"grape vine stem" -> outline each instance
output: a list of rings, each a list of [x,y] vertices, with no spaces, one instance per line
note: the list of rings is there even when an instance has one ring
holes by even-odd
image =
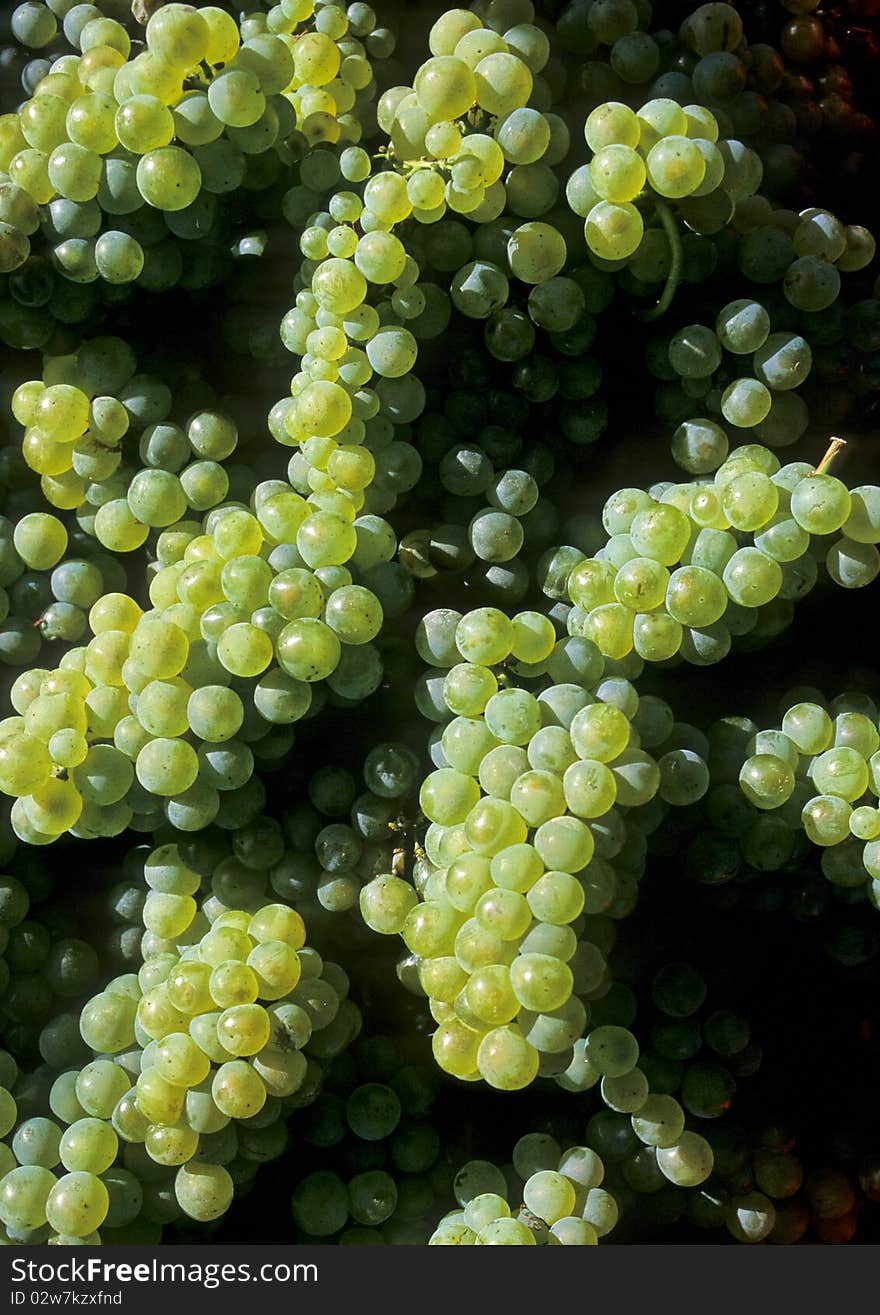
[[[817,475],[825,472],[846,445],[846,440],[833,436],[829,439],[829,445],[824,455],[812,473]]]
[[[640,313],[640,317],[643,321],[650,322],[662,316],[671,304],[681,278],[683,259],[683,254],[678,224],[669,206],[660,197],[654,197],[654,208],[669,241],[671,254],[670,267],[661,297],[654,306]]]

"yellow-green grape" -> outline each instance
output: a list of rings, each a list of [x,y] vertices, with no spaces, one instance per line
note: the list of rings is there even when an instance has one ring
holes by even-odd
[[[506,941],[518,941],[530,924],[532,917],[532,912],[525,898],[520,892],[500,889],[488,891],[480,897],[475,906],[474,915],[479,923],[489,931],[493,932]]]
[[[537,1075],[539,1063],[539,1052],[527,1041],[518,1027],[511,1024],[494,1028],[485,1034],[479,1044],[477,1054],[477,1066],[481,1077],[491,1086],[500,1090],[519,1090],[529,1085]]]
[[[217,656],[222,666],[234,676],[249,677],[259,675],[269,667],[274,655],[272,640],[268,634],[249,622],[241,622],[229,626],[221,635],[217,648]]]
[[[567,256],[566,244],[562,235],[548,224],[537,221],[529,221],[516,228],[507,241],[507,255],[511,270],[515,277],[526,283],[538,284],[557,275],[564,266]]]
[[[505,116],[526,104],[532,92],[533,80],[530,70],[517,56],[501,50],[485,55],[476,65],[473,72],[478,106],[497,117]]]
[[[589,862],[594,852],[594,843],[591,831],[580,819],[567,816],[553,818],[541,825],[535,833],[534,842],[535,848],[547,869],[578,874]],[[618,780],[618,793],[620,793],[620,784]]]
[[[142,616],[142,610],[134,600],[122,593],[111,593],[102,597],[94,604],[89,613],[89,625],[96,637],[106,631],[121,631],[127,634],[134,632]],[[149,623],[146,623],[146,637],[148,645],[159,636],[157,631],[150,632]],[[176,671],[167,674],[176,675]]]
[[[646,1145],[664,1149],[674,1146],[679,1140],[684,1130],[685,1117],[681,1106],[672,1096],[651,1094],[638,1111],[631,1116],[632,1127],[638,1138]]]
[[[187,930],[196,914],[196,901],[190,895],[180,895],[154,891],[150,891],[147,896],[142,913],[145,928],[164,940],[176,940]]]
[[[186,1018],[212,1008],[212,1001],[209,988],[211,968],[205,952],[207,942],[212,936],[216,939],[224,933],[212,932],[201,941],[199,948],[201,960],[182,960],[171,969],[165,982],[148,993],[151,997],[156,992],[157,1007],[164,999],[171,1011],[182,1014]],[[148,997],[145,994],[139,1007],[139,1016]],[[184,1021],[184,1029],[168,1028],[160,1034],[166,1035],[167,1031],[184,1030],[186,1025]]]
[[[89,426],[90,414],[88,397],[80,389],[65,383],[56,383],[44,388],[35,402],[32,423],[48,437],[63,444],[71,443],[85,434]]]
[[[766,753],[751,756],[744,762],[739,775],[739,782],[743,792],[750,802],[762,809],[774,809],[779,807],[791,797],[795,786],[795,776],[790,764],[774,754]]]
[[[226,1009],[235,1005],[251,1004],[257,1000],[259,992],[259,982],[253,970],[239,960],[230,960],[219,964],[212,970],[209,982],[209,987],[213,1002],[221,1009]]]
[[[487,889],[493,883],[500,888],[527,892],[543,874],[544,866],[532,844],[518,843],[506,847],[494,855],[487,866],[485,857],[474,855],[464,855],[458,865],[467,864],[466,881],[485,883]]]
[[[509,1205],[503,1196],[491,1192],[479,1193],[468,1201],[464,1209],[464,1219],[466,1224],[476,1232],[498,1219],[510,1218],[511,1214]]]
[[[47,163],[47,173],[50,183],[61,197],[76,202],[85,202],[93,199],[97,194],[102,174],[102,159],[97,153],[73,142],[66,142],[53,148]]]
[[[703,181],[706,171],[706,161],[698,145],[693,141],[682,135],[665,136],[652,147],[647,156],[646,163],[648,181],[659,194],[668,198],[681,198],[695,192]]]
[[[531,664],[536,664],[548,659],[556,643],[555,630],[551,621],[540,613],[529,611],[515,614],[512,620],[513,628],[512,655],[519,661]]]
[[[96,1174],[89,1172],[71,1172],[60,1177],[51,1189],[46,1205],[46,1219],[56,1232],[75,1238],[83,1238],[99,1229],[106,1217],[109,1205],[109,1196],[106,1186]]]
[[[185,1215],[202,1222],[208,1222],[222,1216],[231,1205],[234,1191],[233,1180],[225,1167],[196,1160],[192,1160],[177,1170],[174,1182],[175,1197]]]
[[[597,152],[612,144],[619,144],[633,148],[639,144],[641,127],[638,117],[630,107],[620,102],[607,102],[593,109],[587,118],[584,128],[586,142],[592,151]]]
[[[189,1021],[189,1033],[199,1047],[213,1063],[222,1064],[228,1057],[228,1053],[217,1038],[216,1023],[220,1016],[220,1011],[203,1012]]]
[[[200,1134],[183,1121],[175,1125],[154,1124],[149,1126],[144,1136],[144,1146],[151,1159],[157,1163],[169,1167],[175,1167],[186,1163],[194,1157],[199,1147]]]
[[[17,522],[13,535],[13,541],[15,548],[25,565],[34,570],[49,570],[59,562],[67,549],[68,538],[66,529],[61,521],[48,513],[30,513]]]
[[[173,1000],[169,992],[169,983],[162,983],[144,993],[137,1005],[137,1021],[140,1029],[153,1040],[158,1040],[169,1034],[186,1028],[188,1015],[175,1001],[185,1000],[183,992],[175,990]],[[174,977],[173,987],[182,974],[173,973],[169,978],[169,982]]]
[[[63,768],[69,769],[79,766],[85,759],[89,751],[88,739],[80,731],[73,729],[62,729],[53,733],[48,742],[48,750],[53,762]]]
[[[175,1124],[182,1115],[185,1096],[185,1090],[168,1082],[156,1069],[143,1070],[136,1081],[136,1098],[139,1111],[150,1123]]]
[[[224,1010],[217,1023],[217,1032],[220,1042],[229,1053],[237,1057],[256,1055],[268,1042],[270,1035],[270,1020],[265,1008],[255,1003],[233,1005]]]
[[[853,748],[842,746],[827,750],[816,758],[809,769],[814,785],[820,794],[839,797],[850,803],[854,802],[864,794],[869,785],[869,767],[862,754]]]
[[[503,1245],[528,1246],[537,1244],[535,1233],[529,1225],[519,1219],[509,1218],[501,1218],[493,1221],[480,1230],[474,1239],[474,1245]]]
[[[591,251],[600,258],[611,261],[625,260],[635,253],[644,235],[644,222],[638,209],[630,203],[613,203],[609,201],[599,201],[587,212],[584,228],[586,242]]]
[[[131,1089],[131,1080],[123,1068],[109,1060],[102,1059],[93,1061],[86,1065],[75,1078],[75,1095],[83,1113],[102,1119],[110,1119],[117,1102]]]
[[[135,154],[142,155],[151,150],[166,146],[173,140],[175,126],[174,119],[169,108],[154,95],[136,95],[123,102],[118,108],[115,119],[115,128],[120,144]]]
[[[269,940],[283,942],[298,951],[305,943],[306,931],[303,919],[297,911],[284,904],[277,903],[263,906],[251,918],[248,925],[248,936],[259,944]]]
[[[567,964],[549,955],[529,953],[519,956],[512,964],[510,970],[510,981],[514,994],[524,1008],[537,1013],[546,1013],[559,1008],[569,999],[573,988],[573,979],[571,971]]]
[[[407,915],[418,902],[418,896],[410,883],[390,874],[383,874],[374,878],[362,887],[359,898],[359,907],[365,923],[371,930],[384,934],[396,934],[402,931]]]
[[[474,73],[462,60],[451,54],[428,59],[421,67],[416,75],[414,89],[419,104],[433,119],[449,121],[459,118],[471,108],[477,96],[477,87]]]
[[[39,1228],[47,1221],[46,1208],[49,1197],[56,1183],[55,1175],[49,1170],[40,1166],[32,1165],[14,1168],[0,1180],[0,1218],[7,1228],[30,1230]]]
[[[16,1103],[10,1092],[4,1087],[0,1087],[0,1126],[3,1130],[2,1134],[3,1138],[10,1132],[15,1125],[18,1113]]]
[[[281,632],[276,643],[277,660],[285,672],[294,679],[311,683],[324,679],[335,671],[341,654],[341,644],[334,632],[321,620],[305,617],[291,621]]]
[[[172,3],[152,14],[146,26],[146,39],[148,50],[173,68],[190,69],[206,58],[211,46],[211,29],[199,11],[187,5]]]
[[[602,200],[618,204],[631,202],[643,188],[646,175],[644,163],[636,151],[625,145],[613,144],[604,147],[595,154],[590,164],[590,177],[594,190]]]
[[[602,1098],[609,1107],[618,1112],[631,1114],[638,1111],[645,1102],[649,1094],[648,1080],[640,1069],[634,1068],[620,1076],[603,1076],[601,1084]]]
[[[569,874],[561,872],[548,872],[541,876],[529,890],[526,897],[531,914],[541,922],[553,925],[566,925],[574,921],[582,912],[585,901],[585,893],[581,882]]]
[[[465,999],[470,1010],[481,1023],[496,1027],[513,1021],[521,1007],[510,984],[510,973],[508,967],[502,964],[492,964],[478,970],[471,975],[464,989]]]
[[[615,1026],[602,1026],[591,1030],[586,1039],[585,1056],[603,1076],[613,1077],[621,1077],[629,1073],[636,1065],[639,1054],[638,1044],[633,1034],[624,1028]]]
[[[48,204],[56,194],[56,190],[48,175],[49,155],[36,149],[24,148],[12,156],[8,165],[9,179],[28,193],[37,204],[42,205]],[[56,248],[56,258],[58,258],[58,248]]]
[[[137,167],[137,186],[142,197],[150,206],[167,211],[177,211],[191,205],[198,195],[201,184],[201,171],[196,160],[182,148],[169,145],[152,150],[142,155]]]
[[[466,840],[474,850],[490,857],[509,845],[521,843],[526,839],[527,825],[520,812],[510,802],[500,799],[487,797],[480,800],[469,812],[465,825]]]
[[[563,1218],[572,1215],[575,1207],[576,1195],[574,1184],[561,1173],[555,1170],[541,1170],[530,1175],[523,1188],[523,1200],[527,1208],[540,1219],[551,1225]]]
[[[38,695],[27,708],[24,719],[25,733],[32,735],[44,742],[48,742],[56,731],[62,730],[67,726],[83,734],[87,728],[87,719],[84,704],[78,696],[65,693],[48,693]]]
[[[550,1232],[562,1245],[598,1245],[598,1234],[596,1228],[587,1219],[576,1216],[564,1216],[551,1225]]]
[[[258,978],[260,999],[269,1000],[277,1000],[288,994],[297,984],[301,975],[301,966],[297,951],[282,941],[268,940],[254,947],[247,957],[247,962]]]
[[[75,825],[82,811],[83,801],[73,782],[51,777],[45,784],[21,799],[24,814],[29,824],[37,833],[50,837],[59,836]]]
[[[477,1055],[483,1034],[467,1026],[454,1016],[439,1026],[432,1036],[432,1052],[435,1060],[442,1071],[459,1078],[471,1078],[478,1074]]]
[[[33,790],[43,788],[49,780],[52,764],[46,745],[34,736],[26,734],[13,734],[0,741],[0,789],[7,794],[17,796],[29,795]]]
[[[677,1142],[671,1146],[658,1148],[656,1156],[657,1164],[663,1174],[676,1186],[689,1187],[697,1186],[708,1178],[712,1171],[714,1160],[712,1148],[705,1138],[691,1131],[684,1131]]]
[[[112,552],[132,552],[142,546],[149,534],[149,527],[136,519],[126,498],[114,498],[99,507],[94,520],[95,536],[102,545]]]
[[[228,960],[245,961],[254,947],[250,937],[239,927],[224,925],[214,928],[202,938],[199,948],[200,959],[205,966],[214,967]],[[210,1004],[206,1004],[204,1008],[210,1008]],[[211,975],[207,972],[206,979]]]
[[[78,1119],[65,1130],[60,1141],[60,1160],[68,1172],[82,1172],[99,1175],[105,1172],[115,1161],[118,1148],[118,1138],[112,1127],[103,1120],[92,1118]]]
[[[451,768],[441,768],[429,775],[422,784],[419,797],[420,807],[429,821],[448,826],[463,822],[481,797],[479,787],[471,776]]]
[[[336,315],[346,315],[356,310],[364,300],[367,289],[366,278],[359,265],[356,254],[355,262],[332,257],[322,261],[312,278],[311,290],[323,310]],[[342,429],[350,417],[350,409],[346,416],[344,405],[339,401],[338,408],[342,416],[335,433]],[[358,253],[368,237],[375,238],[378,234],[368,234],[358,243]],[[296,399],[296,412],[299,417],[301,393]],[[311,409],[312,413],[318,409],[319,394]],[[400,245],[399,241],[389,234],[383,236]],[[317,429],[309,432],[321,433]]]
[[[150,741],[139,751],[135,764],[137,778],[141,785],[152,793],[164,797],[169,797],[180,794],[190,788],[198,777],[199,765],[195,751],[186,741],[161,737]]]
[[[158,1042],[155,1052],[154,1066],[161,1076],[174,1085],[186,1088],[192,1088],[203,1082],[210,1072],[210,1060],[202,1051],[193,1038],[184,1032],[168,1033]]]
[[[214,1074],[211,1089],[214,1100],[221,1112],[237,1119],[251,1118],[260,1112],[266,1100],[266,1089],[259,1075],[250,1064],[240,1059],[223,1062]]]
[[[301,1087],[308,1071],[308,1062],[305,1056],[298,1051],[283,1050],[266,1047],[252,1061],[254,1070],[259,1076],[268,1094],[280,1098],[293,1094]]]

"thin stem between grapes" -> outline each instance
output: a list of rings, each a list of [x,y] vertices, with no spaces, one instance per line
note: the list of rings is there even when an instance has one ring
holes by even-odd
[[[660,197],[654,197],[655,211],[660,220],[670,244],[671,262],[665,285],[661,297],[654,306],[640,313],[640,317],[643,321],[650,322],[662,316],[671,304],[681,278],[683,254],[678,224],[669,206]]]
[[[829,440],[829,445],[823,457],[812,473],[817,474],[825,473],[837,456],[846,445],[846,440],[834,436]]]

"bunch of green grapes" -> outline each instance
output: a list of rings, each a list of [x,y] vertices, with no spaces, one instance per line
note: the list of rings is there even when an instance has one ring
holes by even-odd
[[[288,1141],[282,1113],[316,1098],[321,1078],[320,1064],[339,1054],[360,1030],[360,1013],[347,996],[348,976],[304,945],[305,933],[300,916],[284,905],[265,905],[252,915],[239,910],[218,917],[200,937],[201,924],[184,926],[180,910],[193,877],[175,854],[156,851],[148,868],[153,881],[144,909],[144,924],[155,933],[139,974],[115,978],[84,1006],[79,1024],[84,1040],[97,1056],[82,1068],[59,1073],[49,1094],[49,1108],[59,1123],[40,1116],[19,1125],[13,1140],[10,1163],[0,1185],[0,1216],[11,1238],[38,1242],[46,1228],[64,1237],[91,1238],[106,1221],[113,1230],[130,1227],[142,1212],[149,1223],[168,1223],[182,1214],[207,1223],[226,1211],[236,1190],[251,1182],[259,1164],[281,1155]],[[159,931],[178,936],[170,943]],[[59,1160],[66,1173],[56,1177]]]
[[[439,1222],[430,1240],[430,1245],[594,1245],[614,1230],[620,1217],[619,1194],[606,1183],[606,1163],[589,1145],[575,1145],[563,1150],[558,1141],[549,1133],[527,1133],[514,1144],[511,1163],[502,1167],[475,1158],[463,1164],[453,1182],[459,1209],[448,1212]],[[676,1157],[668,1154],[663,1161],[672,1165]]]
[[[372,63],[393,53],[392,34],[377,28],[370,6],[323,5],[315,16],[311,0],[302,0],[249,19],[241,29],[224,9],[171,4],[149,17],[145,49],[132,57],[131,37],[123,24],[83,5],[64,16],[64,34],[74,52],[57,57],[17,112],[3,117],[0,167],[8,174],[0,202],[4,238],[0,268],[11,275],[10,299],[0,320],[6,340],[21,346],[41,346],[49,339],[56,319],[69,323],[84,319],[95,302],[91,284],[165,291],[173,286],[196,287],[223,277],[223,261],[192,259],[192,244],[215,244],[228,231],[221,198],[240,190],[263,191],[315,144],[361,139],[361,113],[375,94]],[[55,25],[51,11],[30,3],[20,6],[21,24],[33,8]]]
[[[771,849],[778,867],[791,858],[796,843],[790,833],[802,828],[807,840],[822,848],[822,872],[832,883],[848,887],[865,885],[870,902],[878,906],[880,811],[877,806],[880,739],[876,713],[869,700],[857,699],[833,718],[822,704],[801,700],[785,710],[780,729],[758,732],[739,771],[738,784],[747,801],[766,815],[765,831],[776,840]]]
[[[793,613],[793,601],[810,591],[818,578],[817,555],[834,581],[847,589],[868,586],[880,570],[874,507],[878,495],[873,485],[850,491],[842,481],[803,462],[781,466],[773,452],[754,443],[737,449],[719,466],[712,481],[661,485],[649,493],[636,489],[624,490],[607,501],[602,521],[611,536],[603,549],[570,570],[567,588],[574,607],[566,619],[569,632],[585,634],[607,655],[621,659],[634,651],[647,661],[665,661],[678,656],[702,666],[726,657],[734,635],[751,636],[750,642],[786,627]]]
[[[552,622],[536,613],[519,613],[511,621],[497,609],[485,608],[463,615],[444,608],[423,618],[418,644],[433,668],[416,687],[416,702],[427,719],[447,724],[431,752],[437,767],[421,784],[420,806],[428,822],[418,891],[394,873],[377,876],[361,893],[361,908],[369,927],[388,935],[398,931],[417,960],[419,981],[439,1026],[433,1044],[439,1065],[452,1074],[511,1090],[577,1066],[576,1042],[586,1033],[589,999],[607,984],[605,955],[590,937],[590,923],[601,913],[624,916],[633,906],[646,854],[645,833],[625,815],[655,799],[662,772],[632,728],[640,700],[628,680],[604,677],[604,660],[593,642],[577,636],[557,641]],[[546,675],[535,695],[525,683]],[[511,658],[519,687],[504,669]],[[679,803],[692,796],[669,789]]]

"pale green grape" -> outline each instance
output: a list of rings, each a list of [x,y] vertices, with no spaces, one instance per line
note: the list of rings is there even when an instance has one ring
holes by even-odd
[[[639,1139],[646,1145],[664,1149],[675,1145],[679,1140],[684,1129],[685,1116],[680,1104],[673,1097],[666,1095],[650,1095],[638,1111],[632,1115],[631,1120],[633,1129]]]
[[[169,145],[145,152],[137,165],[137,185],[142,196],[149,205],[165,211],[179,211],[192,204],[198,194],[201,183],[201,172],[197,161],[182,148]]]
[[[759,753],[745,760],[739,776],[739,781],[744,794],[756,806],[763,809],[774,809],[779,807],[791,797],[795,786],[795,775],[790,765],[781,758],[769,753]]]
[[[537,1075],[539,1059],[538,1052],[530,1044],[516,1026],[510,1024],[489,1030],[480,1042],[477,1054],[477,1065],[481,1076],[491,1087],[502,1090],[519,1090],[528,1085]]]
[[[600,105],[588,115],[584,128],[584,133],[588,146],[595,152],[610,144],[620,144],[634,148],[639,142],[641,128],[637,115],[630,107],[620,102],[611,101]]]
[[[741,378],[728,385],[722,394],[721,405],[723,417],[732,424],[745,428],[754,427],[766,419],[771,407],[771,394],[765,385],[758,380],[750,378]]]
[[[185,1214],[201,1222],[207,1222],[222,1216],[232,1203],[234,1188],[232,1178],[225,1167],[193,1159],[178,1169],[174,1181],[175,1198]]]
[[[0,1180],[0,1218],[7,1227],[21,1230],[36,1229],[46,1222],[46,1209],[50,1194],[56,1183],[55,1175],[45,1168],[35,1165],[14,1168]]]
[[[623,204],[600,201],[587,211],[584,230],[587,244],[592,252],[603,259],[611,261],[624,260],[633,255],[641,243],[644,233],[644,222],[640,212],[631,203]]]
[[[103,1174],[115,1161],[118,1148],[118,1140],[115,1132],[105,1121],[93,1118],[79,1119],[69,1126],[61,1137],[59,1149],[61,1161],[68,1172],[82,1172],[95,1175]]]
[[[98,1229],[106,1218],[109,1202],[108,1190],[101,1179],[91,1172],[71,1172],[60,1177],[51,1189],[46,1205],[46,1214],[48,1222],[56,1232],[78,1238],[84,1237]]]
[[[706,160],[698,145],[687,137],[673,134],[664,136],[651,147],[646,159],[647,178],[651,185],[661,196],[677,199],[693,194],[700,186],[706,172]]]

